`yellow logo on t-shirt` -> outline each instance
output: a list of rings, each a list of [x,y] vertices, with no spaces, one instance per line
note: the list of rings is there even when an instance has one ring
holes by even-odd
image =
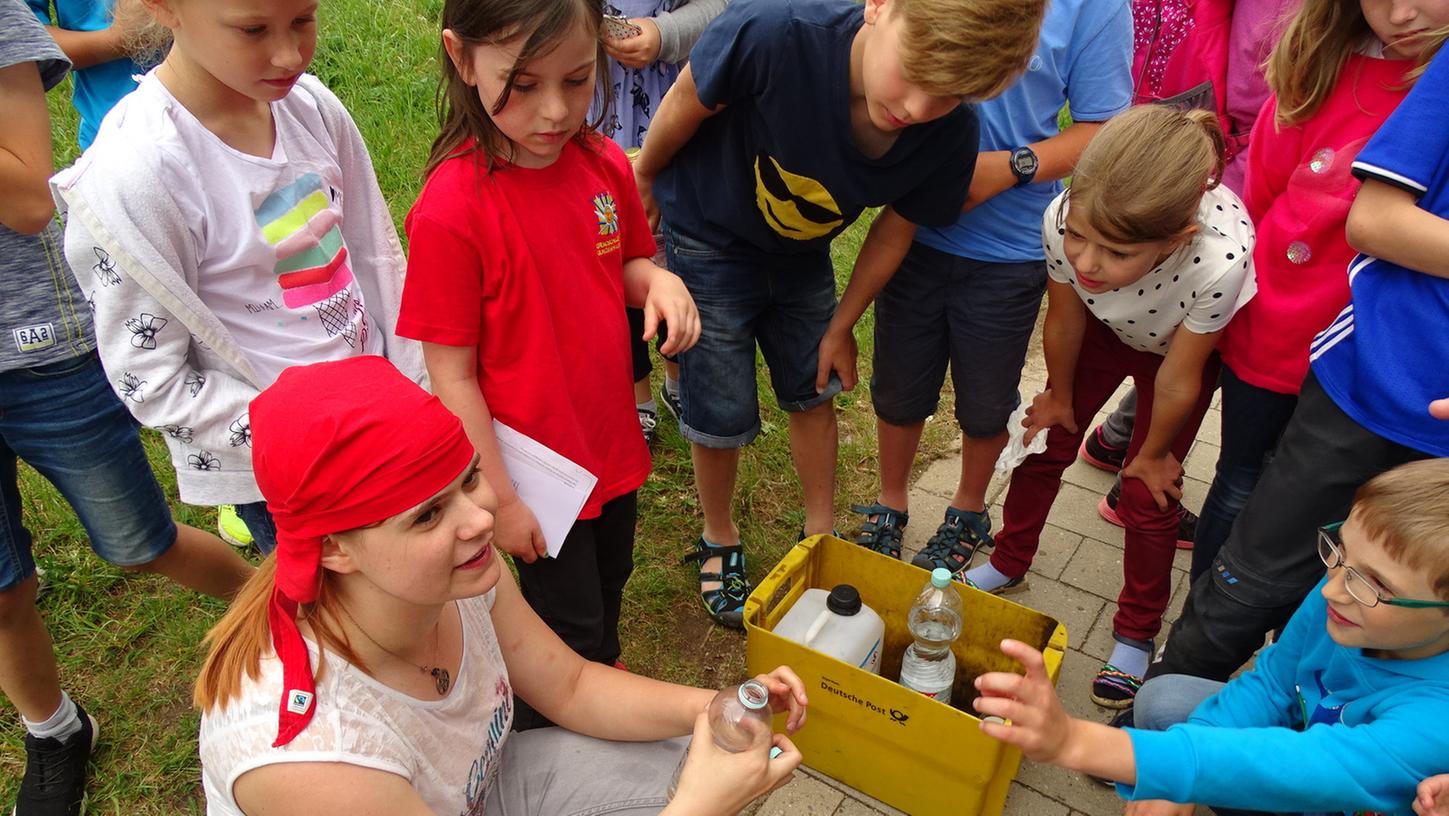
[[[762,154],[755,161],[757,205],[767,224],[781,236],[797,240],[810,240],[828,235],[843,224],[843,218],[838,205],[825,187],[813,179],[786,171],[772,157]]]

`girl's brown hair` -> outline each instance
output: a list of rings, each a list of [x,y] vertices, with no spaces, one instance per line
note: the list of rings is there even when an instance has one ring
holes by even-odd
[[[1291,126],[1310,118],[1330,95],[1350,55],[1366,40],[1374,35],[1362,12],[1360,0],[1305,0],[1291,20],[1267,59],[1265,76],[1268,86],[1277,99],[1276,123],[1281,127]],[[1417,77],[1449,35],[1449,26],[1421,36],[1423,44],[1417,58],[1418,67],[1409,75],[1411,81]]]
[[[577,25],[582,24],[597,37],[602,26],[603,7],[601,0],[444,0],[441,29],[450,30],[463,42],[465,59],[475,46],[501,44],[528,34],[501,93],[488,109],[484,106],[477,88],[468,84],[440,44],[441,77],[437,93],[440,132],[432,147],[423,172],[425,177],[451,157],[473,154],[482,158],[491,172],[497,161],[511,159],[512,145],[493,123],[490,115],[500,112],[508,102],[518,76],[529,62],[547,54]],[[576,137],[583,143],[596,131],[609,111],[610,95],[605,52],[599,43],[596,73],[596,107],[599,117],[585,125]]]
[[[1109,120],[1091,141],[1076,166],[1068,193],[1068,205],[1084,214],[1093,227],[1109,240],[1123,244],[1164,240],[1181,235],[1194,223],[1202,195],[1219,184],[1225,161],[1225,141],[1214,112],[1202,110],[1183,110],[1163,105],[1139,105]],[[1059,209],[1059,219],[1064,219],[1066,207]]]
[[[276,557],[267,557],[241,589],[222,618],[208,633],[203,641],[208,653],[194,688],[193,702],[200,711],[224,710],[228,703],[239,695],[245,677],[254,681],[259,677],[261,658],[272,650],[268,611],[276,570]],[[343,660],[365,672],[370,671],[351,646],[339,623],[339,603],[329,584],[329,571],[322,569],[316,603],[302,606],[302,619],[309,624],[313,639],[319,647],[318,665],[314,667],[314,675],[320,676],[329,650]]]

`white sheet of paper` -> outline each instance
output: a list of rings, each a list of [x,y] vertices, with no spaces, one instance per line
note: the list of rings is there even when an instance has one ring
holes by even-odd
[[[514,490],[539,522],[550,557],[557,557],[566,537],[597,482],[596,476],[577,464],[526,435],[494,419],[493,428]]]

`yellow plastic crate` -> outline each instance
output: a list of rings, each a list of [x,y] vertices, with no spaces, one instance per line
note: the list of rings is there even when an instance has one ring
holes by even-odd
[[[904,649],[912,642],[906,622],[910,604],[930,576],[927,571],[830,536],[814,536],[796,545],[747,598],[744,613],[747,669],[753,675],[787,664],[802,678],[811,701],[806,726],[792,738],[812,768],[914,816],[994,816],[1002,812],[1009,786],[1019,767],[1020,752],[982,734],[977,717],[896,684]],[[1053,618],[998,597],[957,584],[964,599],[964,630],[953,647],[958,670],[953,703],[967,709],[974,696],[973,679],[985,672],[1020,670],[997,648],[1003,638],[1013,638],[1043,649],[1048,674],[1056,681],[1067,642],[1066,628]],[[878,676],[774,635],[771,630],[807,588],[830,588],[843,582],[856,586],[864,602],[885,620],[882,674]]]

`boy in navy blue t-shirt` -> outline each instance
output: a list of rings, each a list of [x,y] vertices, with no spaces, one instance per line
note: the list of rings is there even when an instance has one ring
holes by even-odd
[[[1040,0],[867,0],[864,6],[845,0],[736,0],[704,33],[675,85],[660,105],[634,168],[647,209],[655,213],[654,195],[666,216],[665,246],[670,268],[682,276],[701,312],[701,342],[681,357],[681,433],[691,442],[696,481],[706,524],[690,558],[701,561],[701,597],[715,621],[739,628],[747,585],[738,531],[730,514],[739,449],[760,432],[754,370],[756,342],[764,354],[778,403],[790,414],[791,449],[804,494],[806,534],[831,532],[837,438],[832,396],[855,385],[854,324],[902,259],[917,225],[945,226],[954,222],[966,198],[977,148],[976,116],[960,103],[997,95],[1022,70],[1034,49],[1045,3]],[[837,309],[829,243],[868,206],[882,206]]]

